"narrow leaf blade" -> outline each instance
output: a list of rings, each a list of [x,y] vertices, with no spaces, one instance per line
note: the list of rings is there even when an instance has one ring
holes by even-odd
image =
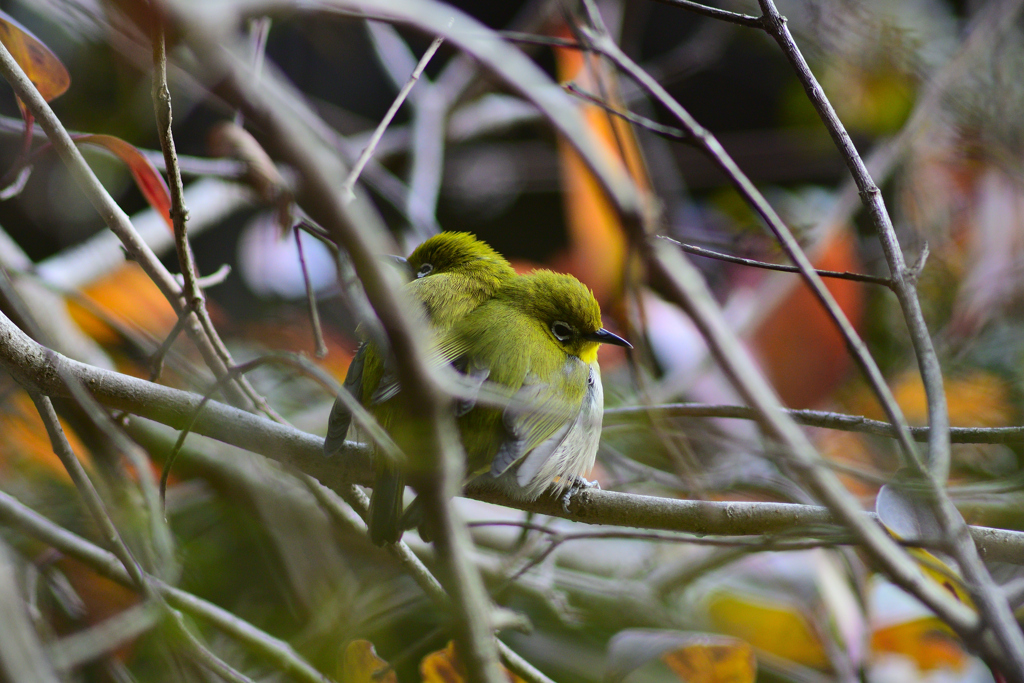
[[[162,176],[148,158],[132,145],[117,137],[103,134],[85,134],[72,137],[78,143],[92,144],[106,149],[115,155],[127,165],[138,187],[152,208],[163,217],[169,228],[173,233],[173,223],[170,215],[171,199],[168,187]]]

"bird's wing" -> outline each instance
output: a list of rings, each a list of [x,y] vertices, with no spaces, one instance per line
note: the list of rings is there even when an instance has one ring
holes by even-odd
[[[466,346],[460,339],[450,334],[432,342],[427,361],[433,369],[449,363],[455,365],[457,369],[473,378],[474,374],[457,365],[457,361],[465,356]],[[401,387],[398,378],[396,365],[393,357],[389,354],[384,363],[383,372],[377,387],[371,395],[369,401],[369,405],[377,405],[385,402],[396,396],[399,392]],[[485,373],[476,383],[478,389],[487,376]]]
[[[458,318],[471,310],[473,304],[466,304],[467,296],[453,295],[451,292],[466,288],[465,282],[460,282],[456,276],[450,273],[441,273],[427,278],[415,279],[404,285],[404,291],[413,304],[414,314],[423,327],[432,331],[431,338],[438,330],[437,311],[448,311],[447,317]],[[401,388],[399,383],[396,362],[389,350],[385,358],[383,374],[376,388],[369,399],[368,405],[376,405],[387,402],[398,394]],[[440,365],[451,360],[437,354],[437,341],[433,339],[429,363]],[[443,329],[451,326],[442,324]]]
[[[345,403],[345,399],[339,396],[333,405],[328,422],[328,429],[324,444],[324,454],[330,456],[339,450],[345,441],[352,419],[352,412]],[[361,400],[363,389],[363,375],[368,345],[364,341],[359,347],[349,366],[343,387],[355,401]]]
[[[530,371],[525,377],[511,404],[504,410],[502,422],[507,433],[492,462],[490,472],[495,477],[502,475],[511,466],[525,458],[516,475],[521,486],[528,484],[562,443],[581,413],[584,392],[573,392],[570,388],[588,385],[589,367],[577,358],[569,357],[560,371],[546,383]],[[574,393],[580,397],[575,400],[566,400]]]
[[[462,356],[452,361],[453,367],[462,374],[466,384],[466,394],[457,399],[455,406],[455,417],[461,417],[469,413],[476,405],[480,390],[489,377],[491,372],[489,367],[473,362],[466,356]]]
[[[458,405],[469,462],[487,468],[496,478],[530,453],[541,464],[558,448],[581,409],[583,391],[577,390],[588,385],[589,367],[579,359],[562,355],[563,361],[540,357],[530,352],[539,344],[548,343],[546,333],[538,329],[534,321],[506,302],[493,300],[480,305],[481,315],[472,314],[439,339],[436,347],[440,362],[450,363],[462,373],[476,391],[468,398],[463,398]],[[505,411],[476,405],[474,396],[486,382],[490,387],[512,399]],[[567,395],[581,396],[578,400],[565,401]]]
[[[383,373],[376,389],[370,397],[369,405],[377,405],[385,402],[397,395],[399,393],[400,387],[394,361],[389,354],[384,364]]]

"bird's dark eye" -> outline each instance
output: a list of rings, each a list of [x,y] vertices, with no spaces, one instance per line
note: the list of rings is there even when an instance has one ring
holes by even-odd
[[[416,278],[421,278],[431,274],[434,268],[432,264],[428,263],[425,263],[421,265],[416,274]]]
[[[573,328],[565,322],[557,321],[551,325],[551,330],[555,337],[560,341],[566,341],[573,335]]]

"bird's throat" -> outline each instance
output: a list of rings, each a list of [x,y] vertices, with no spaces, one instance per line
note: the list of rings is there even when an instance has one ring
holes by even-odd
[[[582,348],[579,357],[583,362],[589,365],[596,361],[599,344],[597,343],[589,343]]]

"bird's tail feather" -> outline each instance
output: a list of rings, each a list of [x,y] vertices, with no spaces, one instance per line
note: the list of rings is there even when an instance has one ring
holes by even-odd
[[[368,531],[372,542],[378,546],[390,543],[397,543],[401,538],[404,529],[399,524],[403,509],[404,478],[395,466],[385,465],[378,469],[372,493],[368,523]]]

